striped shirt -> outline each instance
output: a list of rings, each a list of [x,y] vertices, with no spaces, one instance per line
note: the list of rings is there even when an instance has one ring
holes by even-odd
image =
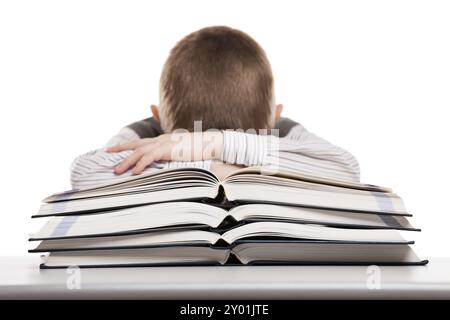
[[[283,169],[311,175],[353,181],[359,181],[360,172],[357,160],[348,152],[336,146],[308,131],[300,124],[286,118],[281,118],[276,124],[273,132],[278,133],[278,137],[272,134],[262,135],[227,130],[223,131],[223,149],[219,159],[224,163],[248,166],[276,166]],[[152,118],[148,118],[129,125],[123,128],[118,134],[111,138],[105,147],[89,152],[78,157],[73,162],[71,168],[71,179],[72,187],[77,189],[91,186],[131,175],[131,169],[119,176],[114,173],[113,168],[134,151],[125,151],[117,153],[109,153],[105,151],[107,147],[141,138],[155,137],[163,133],[157,121]],[[210,160],[192,162],[172,161],[156,161],[146,168],[146,172],[169,168],[193,167],[209,169],[212,161]]]

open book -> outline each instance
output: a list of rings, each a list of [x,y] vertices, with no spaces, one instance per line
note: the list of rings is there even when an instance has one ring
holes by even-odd
[[[101,211],[147,204],[187,200],[214,199],[238,204],[249,203],[258,203],[279,204],[295,206],[364,212],[386,213],[393,215],[408,215],[402,200],[389,189],[376,186],[337,180],[318,178],[286,171],[279,171],[256,167],[252,167],[236,171],[221,182],[212,172],[203,169],[189,168],[166,170],[125,178],[110,184],[79,190],[73,190],[53,195],[45,199],[39,211],[34,217]]]
[[[420,231],[411,225],[405,217],[345,211],[341,211],[287,206],[262,204],[250,204],[237,206],[229,210],[207,204],[192,202],[169,202],[121,209],[105,213],[73,215],[52,217],[38,232],[33,234],[30,240],[42,240],[62,238],[85,237],[165,230],[185,228],[216,229],[230,228],[241,225],[248,224],[245,228],[232,228],[235,230],[248,228],[249,222],[264,222],[268,229],[281,225],[277,222],[289,223],[296,228],[312,228],[316,224],[328,237],[332,230],[340,230],[336,228],[326,230],[322,226],[343,227],[348,240],[352,240],[351,235],[354,230],[347,228],[366,229],[391,229]]]
[[[399,197],[388,188],[345,181],[326,179],[284,171],[275,171],[269,168],[252,167],[237,171],[221,181],[212,173],[204,169],[188,168],[164,170],[120,179],[108,184],[60,193],[47,197],[35,217],[47,217],[47,223],[29,239],[41,242],[29,252],[49,252],[41,268],[56,268],[76,265],[81,267],[124,266],[267,264],[365,264],[418,265],[428,263],[416,256],[410,247],[413,243],[409,237],[410,231],[421,231],[412,226],[406,218],[410,216]],[[399,232],[409,232],[406,238]]]
[[[419,259],[409,247],[413,242],[403,238],[397,230],[415,230],[403,216],[380,215],[369,213],[339,211],[261,204],[249,204],[235,207],[228,211],[208,204],[189,202],[171,202],[129,208],[95,214],[68,215],[52,217],[43,228],[32,236],[31,241],[41,241],[39,245],[29,252],[50,252],[42,266],[44,268],[63,267],[75,264],[79,266],[108,266],[214,264],[236,263],[247,264],[325,264],[371,263],[386,264],[422,264],[427,262]]]
[[[337,265],[356,264],[369,265],[373,264],[386,265],[422,265],[428,263],[419,259],[410,247],[406,244],[391,244],[338,242],[300,241],[260,242],[256,241],[243,241],[231,247],[224,248],[205,246],[173,246],[126,249],[101,250],[55,251],[44,257],[44,261],[40,268],[61,268],[76,265],[82,267],[154,266],[245,264],[260,264],[264,265],[277,264],[330,264]]]
[[[161,205],[153,205],[140,212],[146,212],[147,219],[127,213],[128,209],[119,217],[111,216],[111,224],[106,219],[112,213],[76,216],[55,217],[30,240],[42,240],[38,246],[29,252],[51,252],[45,258],[42,268],[65,267],[72,265],[87,267],[96,266],[177,265],[238,263],[243,264],[356,264],[423,264],[427,262],[419,259],[409,247],[413,242],[404,239],[398,231],[386,229],[362,229],[329,227],[318,224],[309,224],[271,221],[269,216],[266,221],[249,222],[229,228],[221,233],[212,229],[208,230],[194,229],[136,229],[136,226],[143,228],[150,225],[162,226],[164,220],[174,222],[185,214],[192,217],[186,207],[179,211],[160,211],[150,207],[165,207]],[[204,208],[203,213],[207,215],[207,207],[219,212],[224,210],[203,204],[194,204]],[[160,212],[170,219],[156,218]],[[62,235],[61,228],[67,229],[69,225],[69,231]],[[102,214],[104,219],[97,220]],[[247,211],[251,206],[242,211]],[[247,215],[237,214],[242,217]]]

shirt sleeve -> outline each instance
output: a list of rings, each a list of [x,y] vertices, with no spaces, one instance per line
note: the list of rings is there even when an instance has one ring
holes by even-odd
[[[273,135],[259,135],[233,131],[224,131],[224,139],[223,148],[220,160],[227,163],[248,166],[271,166],[306,174],[352,181],[359,181],[360,177],[360,172],[359,165],[355,157],[345,150],[332,144],[329,142],[308,131],[301,125],[297,123],[288,133],[285,137],[279,138]]]
[[[135,140],[140,138],[138,134],[133,130],[127,127],[124,127],[114,136],[108,141],[105,147],[110,147],[116,145],[121,144]]]

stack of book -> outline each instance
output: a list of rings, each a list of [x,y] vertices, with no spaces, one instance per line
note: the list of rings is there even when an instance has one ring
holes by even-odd
[[[237,171],[221,181],[211,172],[202,169],[188,168],[165,170],[124,178],[111,183],[81,190],[72,190],[47,197],[35,217],[49,217],[45,225],[36,233],[31,236],[30,241],[41,241],[31,252],[47,253],[40,268],[129,266],[264,264],[335,264],[421,265],[428,263],[416,255],[411,248],[410,231],[419,231],[407,221],[408,214],[400,197],[389,189],[372,185],[320,178],[286,171],[268,171],[264,168],[252,167]]]

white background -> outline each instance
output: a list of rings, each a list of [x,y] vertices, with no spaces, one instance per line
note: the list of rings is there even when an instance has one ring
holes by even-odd
[[[0,1],[0,136],[1,140],[0,175],[0,255],[24,255],[28,246],[26,236],[41,224],[31,223],[29,217],[38,210],[41,199],[51,193],[69,188],[69,166],[74,156],[101,146],[124,125],[148,116],[150,103],[158,103],[158,81],[163,62],[172,46],[187,33],[209,25],[226,25],[246,31],[265,48],[274,70],[277,100],[285,106],[285,115],[300,122],[311,131],[352,152],[359,160],[364,182],[389,186],[402,196],[410,212],[416,216],[412,221],[424,231],[416,237],[416,251],[424,257],[449,255],[450,236],[449,183],[449,143],[448,112],[450,103],[450,1],[222,1],[16,1]]]

